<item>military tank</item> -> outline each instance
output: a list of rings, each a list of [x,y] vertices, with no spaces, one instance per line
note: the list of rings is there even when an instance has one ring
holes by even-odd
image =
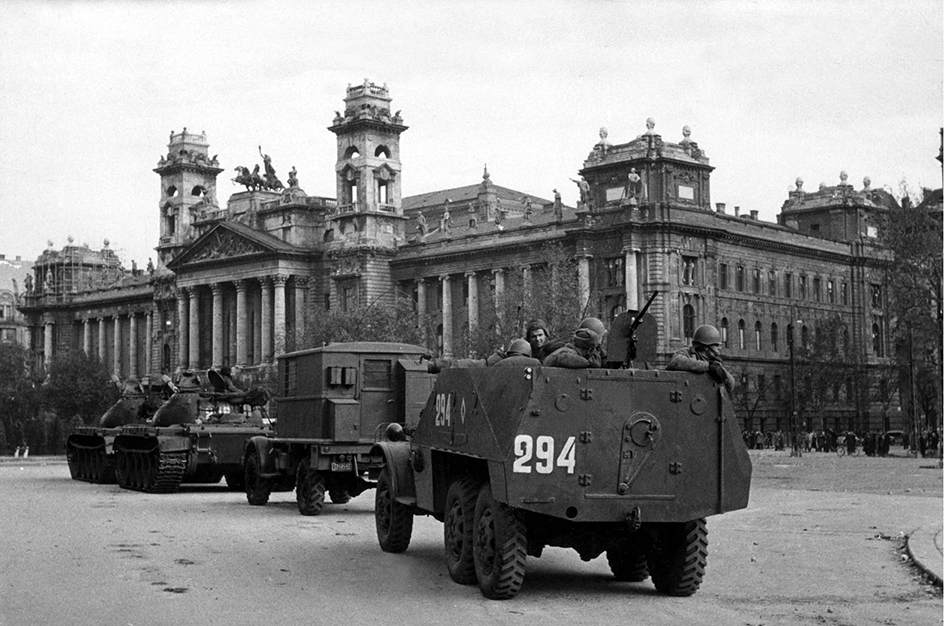
[[[244,485],[243,452],[246,440],[254,436],[267,436],[269,429],[266,407],[269,397],[268,391],[258,388],[246,393],[226,391],[217,372],[211,369],[208,375],[214,389],[207,392],[198,374],[192,371],[184,371],[173,387],[174,393],[146,423],[125,425],[114,439],[116,481],[123,488],[152,493],[176,492],[182,483],[216,484],[225,476],[229,488],[240,491]]]
[[[66,456],[72,479],[95,483],[112,484],[116,482],[116,459],[113,448],[114,439],[123,427],[130,424],[146,422],[166,398],[164,384],[153,386],[147,383],[143,384],[135,379],[129,379],[122,383],[116,377],[114,381],[120,390],[120,398],[102,415],[97,426],[80,426],[73,429],[66,442]]]

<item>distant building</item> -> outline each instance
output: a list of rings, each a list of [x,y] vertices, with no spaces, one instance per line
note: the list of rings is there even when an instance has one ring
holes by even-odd
[[[231,196],[225,209],[216,205],[215,190],[220,168],[203,133],[174,132],[156,169],[161,187],[156,267],[132,275],[107,248],[97,252],[74,246],[44,253],[34,265],[34,290],[21,306],[31,330],[30,344],[42,359],[71,348],[96,353],[121,377],[166,374],[179,369],[231,365],[250,373],[265,371],[321,311],[389,299],[398,291],[414,296],[418,318],[436,329],[440,352],[450,355],[457,339],[480,318],[480,293],[500,294],[508,271],[542,271],[542,244],[552,241],[577,260],[579,292],[589,311],[608,321],[624,310],[637,311],[655,289],[660,293],[650,310],[658,328],[653,365],[663,365],[676,350],[688,344],[698,324],[716,324],[724,337],[726,362],[744,386],[764,396],[753,416],[755,429],[789,428],[789,332],[802,342],[829,316],[845,323],[851,376],[827,403],[822,424],[806,414],[804,427],[882,429],[889,403],[865,392],[883,385],[892,395],[896,385],[888,356],[885,267],[889,258],[877,243],[878,216],[894,199],[868,185],[857,191],[841,176],[839,185],[807,193],[799,180],[775,224],[759,221],[756,211],[727,211],[724,204],[711,204],[709,159],[684,127],[679,142],[664,141],[650,118],[643,133],[626,143],[611,144],[604,129],[584,162],[578,207],[494,184],[488,171],[467,186],[401,198],[400,135],[407,130],[398,112],[391,114],[388,88],[366,82],[347,89],[343,114],[338,112],[329,128],[337,142],[335,198],[309,196],[295,183],[285,186],[265,154],[266,171],[240,168],[236,176],[247,188]]]
[[[4,254],[0,254],[0,342],[15,342],[26,346],[28,343],[26,318],[18,309],[32,278],[32,263],[24,260],[19,256],[9,260]]]

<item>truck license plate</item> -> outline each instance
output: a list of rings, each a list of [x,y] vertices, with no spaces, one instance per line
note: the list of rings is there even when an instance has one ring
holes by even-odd
[[[352,461],[344,462],[337,462],[331,461],[331,472],[351,472],[353,468]]]

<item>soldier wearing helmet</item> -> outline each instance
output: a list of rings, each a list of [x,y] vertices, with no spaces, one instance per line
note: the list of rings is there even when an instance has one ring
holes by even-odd
[[[730,395],[736,385],[735,378],[722,366],[721,355],[722,339],[720,333],[714,326],[707,325],[697,327],[693,335],[691,346],[678,351],[674,354],[667,367],[668,370],[687,371],[698,373],[709,373],[718,383],[723,383]]]
[[[549,353],[544,350],[550,338],[547,329],[546,323],[540,319],[536,318],[529,321],[526,327],[525,338],[530,345],[531,351],[531,356],[541,361]]]
[[[588,328],[578,328],[570,341],[547,356],[543,362],[544,366],[555,367],[573,368],[577,369],[602,367],[599,350],[602,336]]]
[[[542,365],[540,361],[532,357],[531,345],[525,339],[516,339],[511,342],[506,352],[506,356],[493,365],[497,367],[504,367],[527,366],[534,367]]]

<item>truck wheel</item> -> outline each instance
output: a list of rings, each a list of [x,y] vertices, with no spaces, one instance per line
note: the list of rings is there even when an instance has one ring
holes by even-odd
[[[624,582],[640,582],[649,577],[645,551],[639,543],[628,541],[617,547],[607,550],[606,555],[609,566],[616,580]]]
[[[479,481],[471,477],[464,477],[452,482],[448,490],[445,501],[444,528],[444,545],[448,571],[452,579],[459,584],[473,584],[477,581],[473,556],[473,535],[475,507],[479,489]]]
[[[346,504],[353,498],[346,490],[342,489],[334,488],[329,490],[329,496],[332,503],[337,504]]]
[[[252,453],[247,457],[245,467],[245,490],[247,495],[247,499],[250,505],[263,506],[268,502],[272,487],[272,480],[259,475],[260,471],[259,460],[256,454]]]
[[[326,483],[324,476],[316,470],[310,467],[310,462],[306,459],[299,464],[296,477],[296,497],[299,513],[308,516],[312,516],[320,514],[324,506],[325,501]]]
[[[701,518],[690,522],[666,524],[658,528],[656,540],[647,560],[649,571],[656,589],[663,593],[676,596],[691,596],[697,591],[703,579],[707,562],[707,528],[705,519]]]
[[[527,549],[526,527],[521,513],[494,500],[489,486],[486,482],[479,491],[475,506],[473,534],[473,557],[475,570],[481,591],[487,598],[499,600],[509,599],[515,596],[523,583],[525,573]]]
[[[375,522],[377,535],[380,547],[384,552],[397,553],[405,551],[409,545],[411,539],[413,523],[413,513],[409,507],[395,501],[389,467],[385,465],[379,476],[376,488],[375,505]]]

